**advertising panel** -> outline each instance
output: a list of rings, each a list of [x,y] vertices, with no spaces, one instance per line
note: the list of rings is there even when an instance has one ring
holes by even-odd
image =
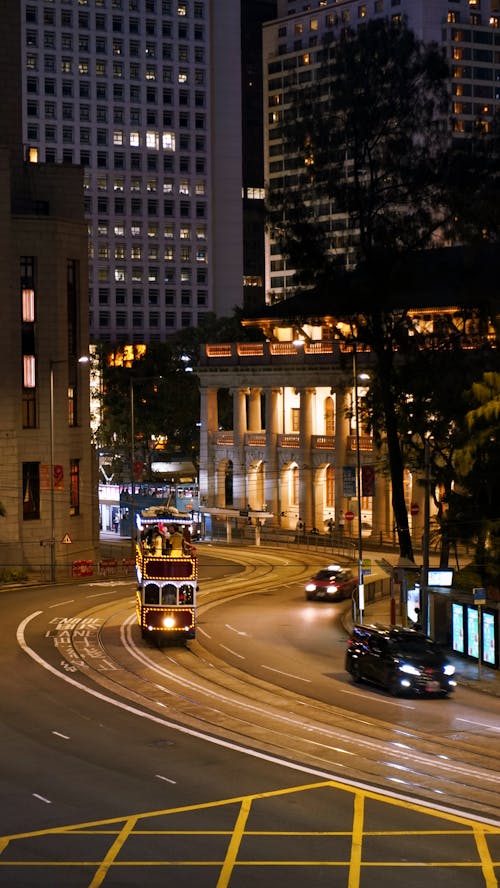
[[[475,658],[479,658],[478,639],[478,613],[477,609],[469,606],[467,606],[467,651],[468,655]]]
[[[482,616],[482,658],[484,663],[495,666],[497,657],[496,650],[495,623],[495,618],[493,613],[483,611]]]
[[[454,651],[463,654],[465,650],[464,629],[464,608],[462,604],[454,603],[452,605],[452,647]]]

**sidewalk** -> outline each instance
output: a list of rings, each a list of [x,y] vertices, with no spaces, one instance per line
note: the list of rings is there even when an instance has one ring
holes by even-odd
[[[500,696],[500,670],[494,669],[481,664],[480,671],[477,663],[454,653],[446,648],[447,657],[456,667],[456,679],[459,687],[466,687],[493,696]],[[367,604],[364,613],[363,622],[367,624],[374,623],[390,624],[390,597],[383,597]],[[344,626],[348,632],[352,629],[352,615],[350,611],[345,614]]]

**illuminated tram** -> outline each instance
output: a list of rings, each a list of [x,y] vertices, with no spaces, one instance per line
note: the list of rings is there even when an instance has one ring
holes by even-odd
[[[136,517],[137,532],[135,561],[137,581],[136,608],[137,620],[144,638],[148,637],[158,641],[173,639],[185,640],[195,637],[196,600],[198,571],[198,563],[194,547],[191,543],[191,517],[180,513],[175,509],[161,506],[146,509]]]

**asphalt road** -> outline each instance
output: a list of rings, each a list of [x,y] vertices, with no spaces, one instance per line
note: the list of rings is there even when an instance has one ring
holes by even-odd
[[[0,599],[4,645],[0,651],[1,732],[0,885],[48,888],[145,885],[208,886],[239,888],[311,885],[370,886],[384,882],[391,888],[402,885],[421,888],[426,868],[430,868],[434,885],[495,886],[499,825],[491,811],[476,819],[448,804],[444,793],[439,809],[414,787],[394,783],[398,795],[386,791],[392,769],[373,765],[373,750],[389,743],[386,723],[377,726],[368,713],[363,743],[370,743],[373,774],[343,763],[345,734],[354,731],[339,706],[280,684],[292,656],[301,670],[311,654],[306,636],[298,626],[268,638],[278,596],[311,567],[284,564],[280,557],[252,553],[239,568],[216,556],[203,590],[199,640],[186,650],[148,648],[141,641],[132,620],[132,584],[107,583],[5,592]],[[247,646],[257,651],[250,672],[230,664]],[[233,650],[210,654],[211,621],[229,635],[212,641]],[[278,672],[249,677],[258,659]],[[265,663],[264,650],[278,651],[287,644],[281,658]],[[322,624],[317,637],[327,644],[328,631]],[[236,625],[227,630],[223,614]],[[471,768],[466,749],[464,768]],[[225,597],[224,612],[216,602]],[[257,607],[258,621],[249,621]],[[250,596],[252,583],[260,592]]]

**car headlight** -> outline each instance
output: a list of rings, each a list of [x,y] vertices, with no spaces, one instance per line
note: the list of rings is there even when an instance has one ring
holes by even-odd
[[[307,592],[311,592],[315,591],[316,587],[317,586],[313,583],[310,583],[305,586]]]
[[[334,593],[338,591],[338,587],[335,585],[329,585],[327,588],[327,592],[330,593]]]
[[[404,663],[399,665],[399,670],[404,673],[416,676],[420,675],[419,669],[410,664]]]
[[[446,664],[443,668],[443,673],[448,676],[450,676],[454,674],[456,670],[454,665],[450,664]]]

